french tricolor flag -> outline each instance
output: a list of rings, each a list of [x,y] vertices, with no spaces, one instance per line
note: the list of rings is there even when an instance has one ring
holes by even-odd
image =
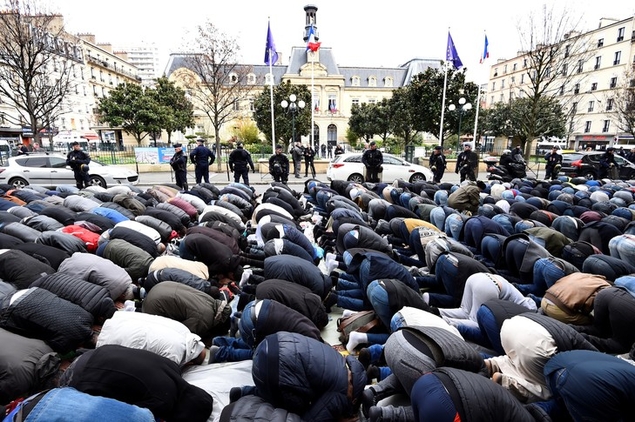
[[[321,44],[321,43],[316,41],[315,37],[315,33],[312,25],[309,29],[307,47],[307,51],[311,50],[310,51],[314,52],[318,50]]]
[[[480,63],[483,63],[488,57],[489,59],[489,46],[488,39],[487,35],[485,35],[484,46],[483,54],[480,60]]]

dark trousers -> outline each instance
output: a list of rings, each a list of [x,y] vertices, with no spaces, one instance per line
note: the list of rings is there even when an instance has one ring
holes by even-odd
[[[366,168],[366,182],[376,183],[380,182],[378,173],[379,171],[379,167],[374,167],[376,166],[370,167],[371,166],[367,167]]]
[[[445,170],[444,168],[437,168],[437,169],[434,173],[434,180],[432,180],[436,183],[439,183],[441,180],[444,174]]]
[[[249,169],[247,168],[242,170],[235,169],[234,172],[234,180],[235,184],[240,182],[240,180],[241,176],[245,185],[249,185]]]
[[[299,178],[302,164],[302,162],[303,161],[294,159],[293,161],[294,171],[295,177]]]
[[[184,190],[188,190],[187,181],[187,174],[185,170],[176,170],[175,173],[175,179],[177,186]]]
[[[275,182],[281,182],[285,184],[287,184],[288,180],[288,173],[280,174],[273,174],[272,172],[272,177],[273,177]]]
[[[76,183],[76,187],[79,189],[90,186],[90,181],[89,174],[80,170],[74,170],[74,176]]]
[[[195,172],[196,184],[200,184],[204,179],[205,183],[209,183],[209,166],[205,165],[196,165],[195,168]]]
[[[312,173],[312,177],[315,178],[316,174],[316,170],[313,161],[305,161],[305,177],[309,176],[308,175],[309,168],[310,168]]]
[[[474,171],[474,169],[470,167],[462,167],[460,170],[460,181],[462,182],[466,179],[470,180],[471,181],[476,181],[476,177]]]

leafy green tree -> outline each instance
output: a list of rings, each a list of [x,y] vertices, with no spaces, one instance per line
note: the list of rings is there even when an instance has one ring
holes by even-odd
[[[109,124],[113,127],[120,127],[127,133],[133,136],[139,146],[146,136],[159,132],[163,126],[170,111],[164,106],[156,102],[154,94],[149,95],[143,87],[137,84],[125,82],[112,89],[107,97],[100,99],[98,106],[98,114],[101,121]]]
[[[167,132],[168,144],[171,144],[171,137],[173,132],[178,131],[184,132],[186,128],[194,126],[194,121],[193,104],[188,99],[184,90],[177,86],[166,77],[162,77],[157,80],[155,88],[147,92],[154,97],[154,101],[161,106],[166,108],[162,111],[166,114],[162,118],[162,128]]]
[[[356,104],[351,107],[351,115],[349,119],[349,127],[352,132],[357,135],[358,138],[362,138],[369,143],[377,132],[376,117],[378,113],[376,104],[367,103],[363,103],[360,105]]]
[[[302,100],[308,105],[303,109],[298,109],[295,115],[295,128],[296,138],[308,135],[311,127],[311,112],[310,108],[311,100],[311,93],[306,85],[294,85],[287,81],[274,87],[273,92],[275,134],[276,138],[275,142],[288,146],[288,142],[292,136],[292,117],[288,109],[284,109],[280,104],[283,100],[289,100],[289,94],[296,94],[296,103]],[[271,137],[271,100],[270,88],[266,86],[261,93],[257,95],[254,101],[254,117],[258,128],[265,136],[270,143],[272,142]]]
[[[428,68],[425,72],[418,74],[407,88],[412,91],[414,113],[418,123],[417,127],[420,131],[430,133],[438,137],[440,132],[441,111],[445,76],[443,69]],[[472,132],[475,117],[474,108],[469,111],[464,111],[461,118],[458,111],[451,112],[446,108],[453,102],[459,108],[458,100],[463,97],[475,107],[478,95],[478,86],[471,82],[466,82],[464,70],[456,70],[452,68],[447,70],[446,107],[444,111],[444,121],[442,135],[439,141],[442,145],[446,136],[458,132],[459,118],[461,119],[461,127],[463,134]]]
[[[391,135],[391,116],[390,99],[384,98],[381,102],[376,105],[374,118],[375,128],[376,135],[378,135],[382,140],[384,144]]]
[[[418,130],[419,123],[417,117],[415,102],[412,95],[413,91],[408,87],[403,88],[399,88],[393,92],[393,96],[389,99],[389,112],[391,127],[391,131],[398,139],[398,145],[401,149],[407,147],[413,140]]]
[[[506,136],[523,145],[535,138],[535,133],[539,133],[543,136],[550,137],[563,137],[566,133],[566,124],[567,118],[562,104],[554,97],[544,96],[539,100],[535,111],[535,99],[529,98],[517,98],[508,103],[497,103],[489,112],[486,130],[495,136]]]

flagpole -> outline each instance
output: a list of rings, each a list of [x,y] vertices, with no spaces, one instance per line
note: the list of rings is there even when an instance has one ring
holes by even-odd
[[[273,92],[274,78],[272,70],[273,65],[272,54],[272,49],[270,45],[268,49],[269,53],[269,62],[270,84],[270,97],[271,119],[272,146],[272,153],[275,153],[276,138],[275,137],[275,127],[274,104],[274,97]],[[268,32],[270,29],[270,17],[268,17]]]
[[[314,113],[315,109],[314,96],[314,59],[315,55],[313,54],[311,57],[311,65],[312,63],[311,72],[311,118],[310,141],[310,147],[315,149],[314,140]],[[317,149],[316,152],[317,155]]]
[[[444,79],[442,99],[442,103],[440,123],[439,138],[440,145],[443,146],[443,136],[444,118],[445,104],[446,100],[447,78],[447,63],[444,63]]]
[[[477,131],[478,123],[479,111],[480,107],[481,89],[481,84],[479,84],[478,86],[477,105],[476,103],[475,120],[474,125],[473,142],[476,142]]]

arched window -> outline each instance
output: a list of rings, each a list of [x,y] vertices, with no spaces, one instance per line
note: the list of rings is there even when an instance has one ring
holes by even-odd
[[[236,83],[238,82],[238,78],[237,74],[236,74],[232,72],[232,73],[229,74],[229,81],[232,83]]]
[[[360,86],[360,77],[358,76],[353,76],[351,79],[351,85],[354,86]]]
[[[251,85],[255,84],[256,82],[256,75],[252,73],[249,73],[247,77],[247,83]]]
[[[327,129],[327,140],[329,144],[330,145],[335,145],[337,142],[337,126],[333,124],[330,124]]]
[[[391,77],[386,77],[384,80],[384,86],[387,87],[392,87],[393,85],[393,78]]]
[[[375,76],[370,76],[368,79],[368,86],[371,87],[376,87],[377,85],[377,80]]]

